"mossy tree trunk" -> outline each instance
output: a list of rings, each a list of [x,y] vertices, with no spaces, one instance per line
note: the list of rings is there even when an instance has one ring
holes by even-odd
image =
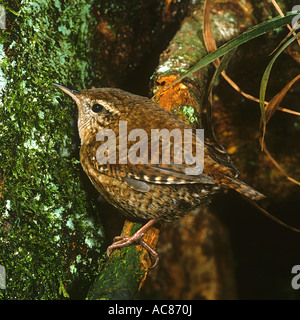
[[[1,146],[0,151],[1,205],[0,226],[0,262],[7,270],[7,289],[0,292],[0,298],[41,299],[70,297],[84,298],[93,280],[97,277],[88,294],[89,299],[128,299],[136,296],[147,278],[150,261],[148,254],[138,246],[115,251],[109,260],[101,259],[103,252],[103,229],[98,216],[103,209],[81,169],[78,159],[78,142],[75,105],[50,85],[53,81],[78,90],[92,86],[117,86],[135,93],[147,94],[148,80],[157,64],[157,69],[152,77],[151,92],[156,93],[193,65],[205,52],[202,34],[203,0],[191,5],[188,1],[174,2],[157,0],[153,1],[133,1],[126,5],[116,1],[85,2],[80,0],[47,2],[40,0],[30,1],[10,1],[5,4],[7,15],[7,28],[1,32],[1,80],[5,86],[1,90],[0,121]],[[202,210],[196,215],[189,215],[173,227],[168,225],[161,233],[158,249],[161,258],[159,268],[151,272],[149,282],[145,284],[145,293],[159,292],[162,298],[194,298],[215,299],[236,297],[229,236],[219,218],[209,210]],[[238,102],[231,104],[226,95],[222,104],[222,96],[228,89],[221,80],[214,105],[214,125],[219,140],[229,151],[245,181],[269,195],[271,200],[285,200],[297,193],[297,189],[285,181],[268,159],[261,153],[257,142],[258,130],[252,126],[258,123],[259,113],[247,112],[238,94],[232,96]],[[234,1],[215,1],[211,15],[213,33],[218,45],[227,41],[251,26],[278,14],[268,2],[245,1],[241,4]],[[195,125],[195,118],[199,118],[212,67],[200,71],[156,98],[160,104]],[[237,53],[231,66],[238,78],[243,80],[247,89],[247,79],[254,69],[247,61],[254,55],[248,48]],[[278,152],[289,173],[296,174],[298,154],[293,149],[294,155]],[[279,38],[272,36],[254,51],[264,54],[273,50]],[[146,236],[151,245],[156,246],[159,230],[154,228]],[[129,234],[138,228],[139,224],[126,221],[122,234]],[[150,67],[141,64],[144,59],[164,51],[160,59],[152,59]],[[285,126],[294,136],[297,129],[288,119]],[[244,112],[249,116],[247,128],[240,125]],[[287,80],[280,76],[279,84],[273,85],[275,92]],[[290,9],[288,0],[285,8],[283,0],[280,4],[286,12]],[[234,66],[244,60],[243,68]],[[296,72],[290,62],[288,69]],[[293,146],[294,140],[289,139],[289,145]],[[184,15],[186,19],[178,26]]]
[[[79,1],[10,1],[4,4],[6,11],[6,29],[1,30],[1,81],[4,86],[1,90],[0,117],[0,133],[1,137],[0,158],[1,195],[0,228],[0,264],[4,266],[6,271],[6,290],[0,290],[0,297],[10,299],[56,299],[70,297],[84,297],[84,291],[97,270],[97,262],[101,254],[101,245],[103,237],[103,228],[93,217],[96,213],[96,206],[91,201],[82,184],[81,177],[81,167],[78,158],[78,144],[75,106],[55,89],[53,82],[79,88],[90,87],[95,75],[90,57],[93,29],[96,22],[94,17],[92,4]]]

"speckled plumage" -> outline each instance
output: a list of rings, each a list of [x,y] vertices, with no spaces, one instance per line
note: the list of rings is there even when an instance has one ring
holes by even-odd
[[[95,135],[86,136],[83,132],[81,138],[80,161],[85,171],[96,188],[104,197],[108,201],[130,218],[155,219],[167,222],[171,222],[180,218],[199,204],[206,205],[210,199],[210,195],[221,188],[216,184],[199,184],[195,183],[197,177],[192,176],[186,177],[184,170],[185,166],[178,166],[173,170],[168,170],[162,173],[159,169],[164,165],[133,165],[129,163],[125,165],[99,165],[95,157],[97,149],[102,142],[95,141]],[[170,130],[174,128],[189,128],[186,124],[147,98],[138,96],[116,89],[93,89],[84,91],[77,95],[78,97],[87,95],[92,96],[94,100],[88,103],[108,101],[121,112],[116,116],[111,112],[109,113],[110,119],[102,114],[103,122],[98,123],[99,128],[114,128],[118,142],[118,121],[127,120],[127,128],[128,132],[133,129],[142,127],[150,135],[150,130],[154,128],[159,129],[166,128]],[[140,192],[126,182],[125,177],[135,180],[140,180],[148,184],[149,192]],[[84,116],[79,110],[79,126]],[[166,180],[171,177],[175,179],[171,181]],[[187,178],[194,179],[187,183]],[[159,176],[161,180],[154,180]]]
[[[253,200],[262,199],[263,195],[237,179],[238,172],[224,149],[208,140],[204,143],[204,169],[201,175],[186,175],[186,168],[191,167],[185,163],[181,164],[174,164],[174,155],[171,153],[171,164],[158,163],[136,164],[129,163],[125,164],[98,164],[96,155],[97,149],[104,141],[96,141],[97,132],[102,129],[111,129],[115,132],[117,145],[119,145],[119,121],[127,121],[127,132],[137,128],[141,128],[146,131],[147,135],[151,137],[151,129],[178,129],[182,132],[190,126],[147,98],[135,95],[118,89],[110,88],[93,89],[77,92],[58,85],[58,87],[71,96],[77,103],[79,112],[78,127],[81,140],[80,160],[84,170],[94,185],[104,198],[130,218],[154,219],[156,221],[171,222],[180,218],[194,208],[200,205],[207,205],[211,195],[223,188],[231,188]],[[128,141],[127,148],[129,149],[136,141]],[[117,155],[121,154],[122,150],[117,149]],[[149,142],[148,147],[150,152],[151,145]]]

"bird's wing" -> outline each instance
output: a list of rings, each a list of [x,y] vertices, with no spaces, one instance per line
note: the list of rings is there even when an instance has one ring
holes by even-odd
[[[95,148],[91,145],[90,149],[86,145],[87,154],[90,163],[99,173],[114,176],[114,177],[125,181],[129,184],[134,184],[134,180],[147,183],[162,184],[193,184],[197,183],[204,184],[215,184],[215,180],[210,176],[203,173],[203,161],[197,159],[197,164],[194,155],[196,139],[193,142],[193,147],[186,151],[186,148],[182,154],[183,147],[175,141],[161,139],[159,140],[160,146],[156,150],[159,154],[158,158],[149,152],[156,152],[151,149],[151,140],[139,141],[141,146],[145,142],[147,147],[144,153],[140,152],[136,158],[135,161],[139,160],[139,163],[132,163],[127,157],[125,165],[124,162],[125,158],[118,159],[118,163],[107,163],[103,164],[98,162],[95,153]],[[166,155],[170,149],[170,161],[163,161],[162,154]],[[117,149],[117,155],[126,154],[121,150]],[[143,188],[142,184],[137,183],[136,188]],[[163,142],[165,148],[165,152],[162,152],[162,146]],[[202,149],[202,155],[204,155],[204,151]],[[129,147],[128,156],[130,153],[130,149]],[[182,160],[180,164],[180,156]],[[204,148],[203,143],[201,148]]]

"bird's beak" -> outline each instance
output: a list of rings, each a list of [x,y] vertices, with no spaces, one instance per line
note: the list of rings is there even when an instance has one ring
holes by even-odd
[[[79,92],[78,91],[69,89],[61,85],[54,83],[52,84],[54,85],[60,89],[74,99],[77,104],[81,103],[80,102],[80,100],[78,96]]]

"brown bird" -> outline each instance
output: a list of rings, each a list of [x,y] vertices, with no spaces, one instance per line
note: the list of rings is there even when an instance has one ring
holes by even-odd
[[[139,243],[147,249],[156,261],[158,254],[141,239],[147,230],[157,222],[172,222],[181,218],[188,212],[200,205],[208,205],[211,195],[224,188],[231,188],[250,199],[256,201],[262,199],[263,195],[243,182],[237,179],[238,173],[231,160],[223,147],[207,139],[202,146],[202,153],[204,147],[204,171],[197,174],[191,174],[186,170],[196,167],[183,157],[182,163],[175,161],[177,149],[181,151],[178,141],[160,138],[157,150],[151,149],[151,135],[154,129],[167,129],[170,133],[174,128],[183,136],[186,129],[191,129],[187,124],[149,99],[114,88],[102,88],[85,90],[80,92],[55,84],[59,88],[74,99],[79,109],[78,126],[81,141],[80,160],[84,170],[95,187],[105,199],[129,218],[149,220],[146,224],[132,236],[116,237],[114,243],[108,247],[107,253],[110,254],[113,249],[122,247],[134,243]],[[129,139],[120,132],[120,124],[126,124],[127,133],[132,132],[136,129],[143,129],[146,135],[140,138],[140,148],[134,148],[135,139]],[[170,163],[163,163],[162,158],[162,143],[167,143],[170,148]],[[112,132],[112,141],[116,143],[116,149],[99,136],[99,132],[104,133],[103,128],[108,133]],[[99,156],[109,157],[110,154],[116,163],[99,163]],[[130,150],[136,151],[137,164],[127,161]],[[195,154],[196,140],[195,133],[193,133],[192,150]],[[105,145],[107,150],[103,154],[99,153]],[[146,158],[152,151],[151,160]],[[128,139],[124,145],[124,138]]]

